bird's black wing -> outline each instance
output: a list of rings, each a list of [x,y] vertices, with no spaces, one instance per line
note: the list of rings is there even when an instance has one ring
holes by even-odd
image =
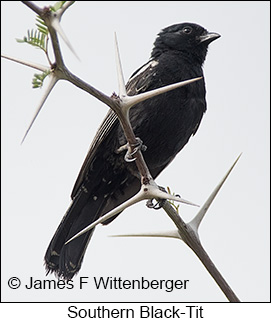
[[[96,155],[102,153],[102,149],[101,144],[109,137],[115,134],[114,130],[119,124],[118,118],[114,111],[110,109],[98,130],[92,142],[86,157],[84,161],[76,181],[71,195],[73,200],[79,189],[84,182],[85,178],[89,174],[89,170],[94,159]],[[135,95],[139,93],[147,91],[150,87],[152,77],[155,77],[155,71],[154,67],[159,63],[153,60],[151,60],[134,72],[128,81],[126,87],[128,95]]]
[[[98,130],[92,142],[86,157],[84,161],[76,181],[74,187],[72,191],[71,197],[73,200],[79,189],[83,183],[85,178],[87,175],[97,152],[98,150],[99,152],[100,145],[112,132],[112,130],[117,123],[118,123],[118,119],[116,114],[115,114],[113,110],[110,109]]]
[[[159,64],[157,60],[150,60],[145,64],[133,73],[129,79],[126,85],[127,94],[131,96],[134,95],[145,92],[154,88],[151,86],[155,83],[158,88],[159,86],[159,82],[153,82],[155,77],[156,81],[157,81],[157,77],[156,70],[157,72],[156,66]]]

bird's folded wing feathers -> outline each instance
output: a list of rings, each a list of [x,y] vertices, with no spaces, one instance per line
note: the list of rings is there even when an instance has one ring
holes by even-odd
[[[71,198],[74,199],[78,190],[83,183],[92,162],[101,144],[110,134],[114,126],[118,121],[117,116],[114,111],[110,109],[98,130],[92,142],[87,155],[82,166],[72,191]],[[151,84],[150,78],[156,75],[154,67],[159,63],[153,60],[150,60],[140,68],[134,72],[128,81],[126,86],[128,95],[135,95],[146,91],[152,89],[148,86]]]
[[[154,88],[150,88],[150,84],[156,84],[155,82],[153,82],[152,78],[156,76],[156,70],[158,69],[154,68],[158,65],[158,61],[154,60],[150,60],[145,64],[133,73],[128,81],[126,86],[127,90],[127,94],[131,96],[134,95],[145,92]],[[157,84],[159,87],[159,82]]]
[[[72,200],[75,196],[78,190],[83,183],[85,177],[88,171],[97,151],[100,145],[110,133],[113,127],[113,126],[117,121],[118,120],[116,115],[113,110],[110,109],[98,130],[92,142],[86,157],[80,171],[71,194],[71,196]]]

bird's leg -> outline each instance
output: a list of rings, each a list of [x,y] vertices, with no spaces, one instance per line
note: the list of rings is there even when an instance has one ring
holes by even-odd
[[[148,148],[144,145],[143,146],[143,141],[139,138],[137,136],[136,141],[137,141],[136,144],[131,144],[127,143],[119,148],[117,149],[117,153],[119,153],[125,150],[127,150],[126,155],[125,153],[124,160],[127,162],[132,162],[136,160],[136,158],[133,158],[133,155],[140,150],[144,151]]]
[[[128,145],[131,147],[132,151],[129,152],[130,156],[133,156],[136,152],[140,150],[142,151],[146,151],[147,147],[146,145],[143,145],[143,141],[140,138],[136,137],[137,144],[136,142],[136,144]]]

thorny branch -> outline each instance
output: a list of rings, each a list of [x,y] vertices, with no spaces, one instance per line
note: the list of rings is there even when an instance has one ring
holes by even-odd
[[[52,81],[50,87],[46,92],[38,109],[27,131],[28,132],[42,106],[56,82],[61,79],[66,80],[90,94],[110,107],[117,115],[121,124],[129,145],[132,147],[138,143],[129,120],[129,109],[137,103],[146,99],[192,82],[199,79],[190,80],[153,91],[154,93],[146,93],[132,97],[127,96],[122,71],[118,49],[117,42],[116,43],[118,78],[119,78],[119,95],[114,94],[110,97],[101,92],[71,73],[65,65],[62,56],[57,33],[59,33],[73,52],[73,50],[71,46],[64,35],[59,23],[62,15],[65,11],[73,2],[69,1],[60,9],[55,14],[47,7],[42,9],[29,1],[21,1],[35,12],[43,19],[47,26],[50,34],[55,58],[55,62],[51,72],[52,76]],[[217,283],[227,298],[232,302],[239,302],[239,300],[215,266],[202,246],[198,234],[198,227],[213,200],[240,156],[239,156],[231,168],[221,182],[215,189],[198,213],[190,223],[185,223],[168,201],[163,206],[165,211],[177,227],[177,231],[165,234],[155,234],[155,236],[164,236],[176,238],[183,240],[195,253]],[[110,218],[122,208],[122,209],[144,199],[169,199],[194,205],[193,204],[180,198],[161,191],[151,176],[140,149],[134,153],[136,165],[141,176],[142,189],[139,193],[128,201],[100,219],[87,228],[75,235],[71,240],[91,228],[104,221],[105,217]],[[36,64],[27,63],[5,56],[4,57],[41,70],[46,68]]]

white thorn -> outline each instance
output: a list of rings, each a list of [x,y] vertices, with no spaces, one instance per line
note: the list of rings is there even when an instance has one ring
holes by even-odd
[[[150,184],[146,185],[142,185],[140,191],[130,199],[123,203],[95,221],[79,232],[67,241],[64,243],[67,244],[76,238],[83,234],[92,229],[97,225],[111,218],[125,209],[143,200],[155,198],[163,198],[167,199],[168,198],[172,200],[173,199],[177,201],[195,206],[195,204],[172,195],[162,192],[158,187],[156,183],[152,180]],[[165,194],[160,194],[163,193]]]
[[[118,80],[119,88],[119,97],[121,98],[127,96],[127,93],[124,78],[123,73],[120,56],[118,44],[116,32],[115,35],[115,49],[116,63]]]
[[[34,117],[33,117],[31,122],[25,133],[25,134],[21,142],[21,144],[23,143],[25,139],[33,124],[42,108],[46,100],[54,86],[57,82],[59,79],[52,74],[50,74],[49,77],[50,80],[47,88],[41,99],[41,100],[35,113]]]
[[[61,15],[57,14],[56,16],[52,16],[51,21],[51,26],[56,30],[68,47],[76,57],[80,62],[80,59],[76,53],[74,49],[69,41],[62,28],[60,24],[60,21]]]
[[[122,211],[130,206],[131,206],[139,202],[140,201],[144,200],[144,194],[143,196],[141,189],[137,194],[128,200],[112,210],[92,223],[82,230],[75,235],[67,241],[64,243],[67,244],[76,238],[80,236],[88,231],[92,229],[97,225],[109,219]]]
[[[110,235],[110,237],[158,237],[169,238],[173,238],[183,240],[180,235],[178,231],[179,230],[172,230],[170,231],[159,232],[143,233],[134,233],[128,234],[114,235]]]
[[[214,200],[217,194],[221,188],[231,172],[241,156],[241,154],[240,154],[231,167],[226,174],[215,188],[206,201],[197,214],[188,224],[192,227],[194,231],[198,231],[199,226],[205,215],[210,206]]]
[[[199,80],[203,78],[202,77],[198,77],[196,78],[195,78],[184,81],[179,82],[162,87],[161,87],[157,89],[151,90],[147,92],[141,93],[134,96],[125,96],[123,99],[123,105],[127,108],[125,109],[129,109],[136,104],[140,102],[144,101],[148,99],[167,92],[175,89],[189,84]]]
[[[49,67],[39,64],[27,61],[12,57],[13,56],[5,55],[1,55],[1,57],[2,57],[15,62],[32,68],[39,70],[43,72],[50,70],[50,67]]]
[[[148,185],[143,185],[141,191],[142,189],[146,197],[146,199],[154,199],[152,198],[159,199],[163,199],[175,201],[186,204],[199,207],[200,206],[194,203],[177,196],[173,195],[170,194],[160,190],[156,183],[153,181]]]
[[[165,199],[174,201],[190,205],[199,207],[199,205],[189,201],[177,196],[169,194],[160,190],[159,189],[159,193],[157,190],[157,197],[161,199]]]

